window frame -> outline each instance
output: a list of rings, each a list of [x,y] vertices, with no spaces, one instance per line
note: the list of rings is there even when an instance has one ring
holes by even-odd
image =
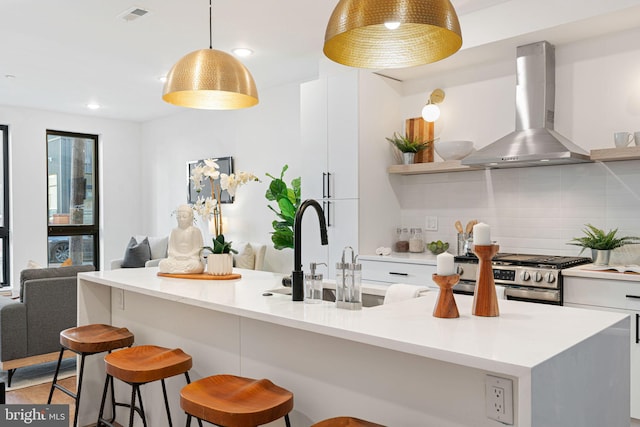
[[[100,259],[99,244],[100,232],[99,222],[100,202],[99,164],[99,152],[98,148],[99,140],[99,136],[95,134],[80,133],[47,129],[45,140],[48,157],[49,144],[49,136],[55,136],[86,139],[93,140],[93,180],[94,184],[92,189],[93,199],[93,225],[65,224],[58,225],[49,223],[49,162],[47,162],[46,184],[47,188],[47,205],[45,214],[47,223],[47,264],[49,264],[49,254],[48,241],[49,237],[60,236],[76,236],[80,235],[93,237],[93,264],[96,270],[100,269]]]
[[[1,177],[4,190],[2,203],[3,205],[3,221],[0,227],[0,237],[2,240],[2,277],[0,277],[0,286],[5,287],[10,286],[10,230],[9,225],[10,225],[9,180],[9,129],[8,125],[0,125],[0,130],[2,134],[2,152],[3,156],[2,163],[3,172]]]

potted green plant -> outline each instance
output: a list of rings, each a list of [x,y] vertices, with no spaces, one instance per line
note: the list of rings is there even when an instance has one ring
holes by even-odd
[[[231,241],[225,241],[224,234],[220,234],[212,239],[212,246],[205,246],[201,249],[201,253],[205,251],[209,252],[207,259],[207,273],[213,275],[227,275],[232,273],[233,265],[232,253],[239,253],[231,247],[232,243]]]
[[[611,250],[621,247],[627,244],[640,243],[640,238],[632,236],[616,237],[618,229],[614,229],[607,232],[590,224],[586,224],[586,228],[583,231],[586,236],[573,238],[568,244],[582,247],[581,253],[586,249],[591,249],[592,253],[592,257],[594,265],[608,265],[610,257]]]
[[[267,173],[266,176],[272,179],[268,189],[265,194],[266,200],[276,202],[277,208],[267,204],[269,209],[275,213],[278,218],[271,223],[274,230],[271,238],[275,249],[280,250],[294,247],[294,234],[293,229],[296,212],[301,202],[301,177],[295,178],[291,181],[291,187],[288,187],[284,179],[284,175],[288,168],[288,165],[284,165],[279,178]]]
[[[413,139],[395,132],[392,138],[387,137],[386,139],[396,148],[402,153],[403,159],[403,164],[412,164],[414,161],[415,154],[429,147],[433,140],[425,141],[421,141],[417,138]]]

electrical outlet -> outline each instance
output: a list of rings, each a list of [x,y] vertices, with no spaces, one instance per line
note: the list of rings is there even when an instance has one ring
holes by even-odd
[[[486,413],[487,417],[508,425],[513,425],[513,382],[511,379],[503,378],[491,375],[486,375],[485,380],[485,391]]]
[[[438,225],[437,216],[426,216],[425,221],[425,230],[428,231],[437,231],[438,229]]]
[[[113,297],[115,307],[120,310],[124,310],[125,303],[124,290],[122,289],[112,288],[114,294]]]

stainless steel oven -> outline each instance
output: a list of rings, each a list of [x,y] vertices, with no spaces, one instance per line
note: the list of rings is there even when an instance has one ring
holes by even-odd
[[[492,259],[494,280],[496,285],[505,286],[505,298],[512,300],[558,305],[563,305],[563,283],[562,270],[577,265],[585,264],[591,262],[591,258],[579,257],[553,256],[520,254],[500,253]],[[474,295],[478,266],[478,258],[472,254],[455,256],[455,263],[457,271],[460,276],[460,281],[453,289],[454,293]]]

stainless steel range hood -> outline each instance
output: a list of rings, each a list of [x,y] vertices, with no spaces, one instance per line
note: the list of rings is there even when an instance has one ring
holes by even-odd
[[[554,47],[545,41],[517,47],[516,127],[516,131],[503,137],[463,159],[461,163],[470,166],[492,168],[524,167],[589,162],[590,160],[588,153],[561,135],[554,131],[555,79],[555,56]]]

